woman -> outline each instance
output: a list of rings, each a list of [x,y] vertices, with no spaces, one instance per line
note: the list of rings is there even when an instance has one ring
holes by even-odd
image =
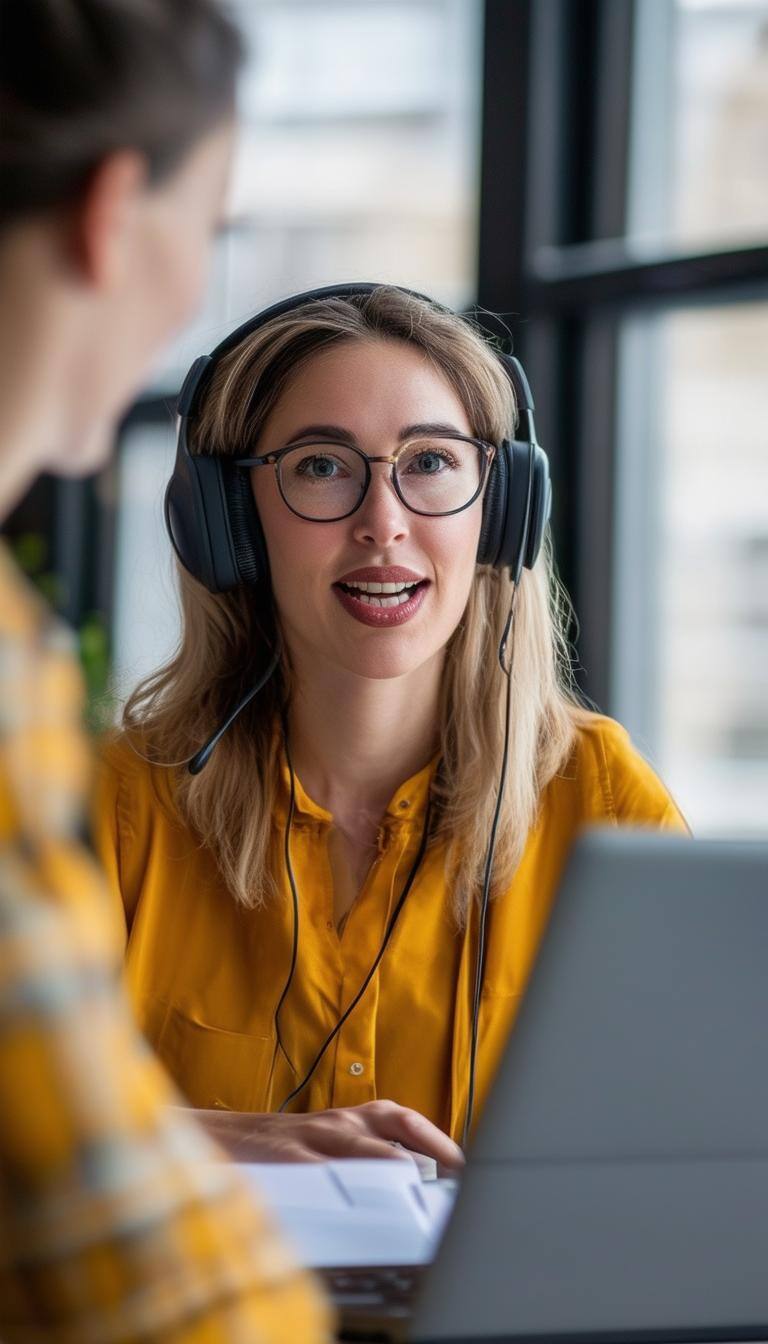
[[[0,549],[0,1336],[7,1341],[215,1344],[240,1339],[322,1341],[329,1337],[328,1314],[313,1285],[297,1269],[245,1189],[196,1127],[173,1110],[178,1096],[138,1036],[120,989],[120,951],[107,920],[103,883],[81,841],[88,758],[80,721],[82,690],[69,635],[29,589],[4,547]],[[240,39],[212,0],[27,0],[3,6],[0,141],[0,517],[4,518],[41,469],[76,476],[103,464],[118,418],[162,345],[196,305],[222,200],[231,147]]]
[[[228,489],[249,484],[256,510],[248,525],[267,555],[250,569],[252,581],[213,595],[182,570],[183,633],[178,656],[135,692],[127,707],[123,734],[107,751],[99,811],[101,849],[126,926],[128,983],[143,1029],[215,1133],[236,1144],[265,1110],[312,1111],[386,1096],[415,1109],[458,1141],[468,1127],[473,1032],[477,1027],[477,1115],[511,1025],[548,916],[564,857],[577,829],[594,821],[685,828],[674,802],[616,723],[582,709],[571,689],[562,617],[564,609],[546,544],[516,585],[508,570],[477,562],[494,463],[515,421],[512,387],[501,361],[466,322],[417,296],[390,287],[354,287],[288,303],[217,356],[183,426],[191,453],[228,460]],[[507,683],[496,655],[515,596],[509,761],[499,815],[478,1019],[474,1015],[480,901],[502,756]],[[267,662],[277,657],[275,673],[232,723],[200,773],[163,767],[188,760],[228,717]],[[169,497],[172,519],[179,497],[176,483]]]

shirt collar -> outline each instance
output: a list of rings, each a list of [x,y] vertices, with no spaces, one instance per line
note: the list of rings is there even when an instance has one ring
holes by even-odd
[[[427,764],[401,784],[390,799],[384,815],[396,823],[407,823],[423,815],[429,792],[439,761],[438,753]],[[313,800],[305,790],[298,776],[294,774],[295,791],[294,806],[294,816],[323,825],[330,826],[334,820],[332,814]],[[281,742],[279,754],[279,784],[276,802],[276,815],[282,824],[286,820],[290,795],[290,776],[284,747]]]

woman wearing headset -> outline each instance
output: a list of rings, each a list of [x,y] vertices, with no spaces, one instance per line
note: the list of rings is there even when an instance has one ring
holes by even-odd
[[[523,385],[464,320],[396,287],[355,286],[290,301],[227,342],[182,405],[184,443],[168,504],[177,550],[199,577],[181,571],[183,634],[178,655],[133,694],[121,737],[107,749],[99,806],[101,849],[127,931],[127,980],[144,1031],[214,1133],[244,1155],[267,1114],[284,1106],[300,1146],[304,1113],[387,1098],[413,1108],[460,1142],[484,1099],[545,927],[567,848],[581,826],[602,821],[684,829],[685,824],[663,786],[616,723],[581,708],[571,688],[559,593],[546,540],[535,558],[547,512],[545,459],[533,443],[532,414],[523,407],[508,498],[499,486]],[[218,470],[235,543],[232,574],[191,559],[195,512],[182,480],[187,445],[196,474]],[[273,662],[275,671],[233,720],[198,774],[183,766],[220,729]],[[486,918],[482,898],[503,753],[508,692],[508,761],[500,803]]]

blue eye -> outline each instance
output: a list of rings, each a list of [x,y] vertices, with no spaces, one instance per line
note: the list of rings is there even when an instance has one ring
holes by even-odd
[[[420,455],[418,462],[422,470],[422,474],[437,474],[440,468],[440,464],[444,459],[434,453],[425,453]]]
[[[416,475],[433,476],[441,473],[441,468],[451,469],[457,465],[456,460],[450,454],[431,450],[425,450],[414,455],[408,464],[408,471]]]
[[[335,479],[334,473],[339,468],[339,463],[326,456],[313,455],[302,459],[296,466],[295,470],[299,474],[310,479],[319,480],[330,480]]]

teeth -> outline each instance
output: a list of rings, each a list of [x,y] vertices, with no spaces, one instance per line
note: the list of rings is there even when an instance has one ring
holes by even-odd
[[[393,583],[365,582],[359,581],[352,584],[345,585],[360,591],[375,594],[383,593],[388,594],[395,594],[400,593],[414,586],[416,582],[406,583]]]
[[[379,607],[396,607],[403,604],[408,601],[411,595],[411,590],[409,589],[391,596],[379,597],[361,592],[355,594],[357,600],[367,605]]]

